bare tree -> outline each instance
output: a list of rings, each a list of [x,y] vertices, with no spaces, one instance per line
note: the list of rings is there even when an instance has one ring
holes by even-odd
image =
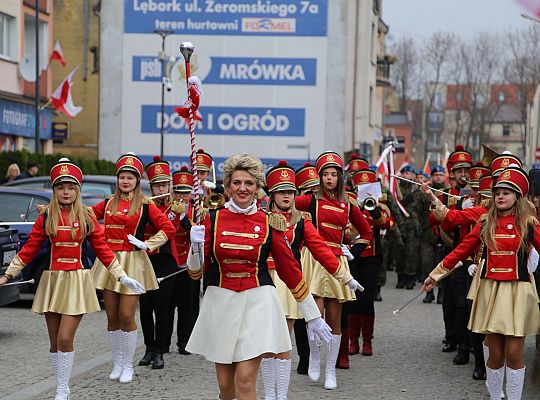
[[[406,110],[407,100],[416,99],[418,94],[417,90],[419,78],[419,51],[416,44],[412,38],[402,38],[392,46],[391,53],[397,58],[391,69],[391,78],[393,86],[396,88],[399,100],[399,111]]]

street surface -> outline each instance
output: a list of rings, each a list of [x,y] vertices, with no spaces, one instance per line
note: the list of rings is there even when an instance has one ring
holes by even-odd
[[[484,381],[472,381],[473,357],[467,366],[454,366],[451,361],[456,353],[441,353],[443,332],[441,305],[421,303],[422,296],[396,316],[391,312],[415,295],[417,291],[395,290],[395,272],[389,272],[388,284],[383,290],[383,303],[376,303],[376,319],[373,357],[351,356],[351,370],[338,370],[338,390],[325,391],[321,383],[311,382],[308,377],[296,373],[297,356],[294,352],[289,400],[372,399],[488,399]],[[178,400],[217,399],[218,393],[213,364],[196,355],[184,356],[173,351],[165,356],[165,370],[153,370],[149,367],[135,367],[136,375],[133,383],[125,385],[108,380],[111,357],[105,335],[106,317],[104,311],[84,317],[77,334],[75,364],[70,385],[73,399],[174,399]],[[13,400],[36,399],[53,399],[56,384],[50,373],[47,335],[44,318],[31,312],[29,301],[18,303],[14,306],[0,308],[0,346],[2,353],[0,367],[2,378],[0,399]],[[527,373],[523,399],[540,399],[540,361],[536,360],[535,338],[528,337],[525,352]],[[135,357],[136,363],[142,357],[144,350],[141,332],[139,338],[140,344]],[[258,398],[263,399],[262,380],[258,378]]]

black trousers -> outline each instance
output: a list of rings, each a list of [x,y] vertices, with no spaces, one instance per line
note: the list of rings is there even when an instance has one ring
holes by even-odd
[[[470,314],[469,306],[467,298],[468,286],[467,282],[469,277],[467,269],[471,262],[465,262],[463,266],[457,268],[447,277],[443,279],[448,281],[444,287],[443,313],[446,327],[451,327],[451,331],[447,329],[447,340],[451,343],[457,344],[460,347],[469,348],[470,344],[470,333],[467,328]]]
[[[190,336],[199,313],[199,301],[200,281],[196,281],[190,278],[188,272],[186,271],[176,276],[169,306],[168,344],[170,345],[173,332],[174,320],[176,310],[178,309],[177,332],[177,346],[185,346]]]
[[[161,353],[165,352],[168,346],[169,307],[174,281],[173,277],[162,281],[159,285],[159,289],[148,292],[140,296],[139,304],[141,325],[146,347]],[[156,254],[150,256],[156,277],[163,277],[176,271],[177,267],[174,257],[168,254]]]
[[[365,289],[364,292],[356,291],[356,299],[357,300],[345,303],[346,314],[358,314],[371,316],[375,316],[374,300],[377,294],[377,280],[380,267],[382,263],[382,254],[369,257],[364,257],[356,258],[349,263],[351,274]]]

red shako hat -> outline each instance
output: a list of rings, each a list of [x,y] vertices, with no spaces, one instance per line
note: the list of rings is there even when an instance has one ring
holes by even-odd
[[[124,171],[128,171],[136,173],[140,177],[142,177],[144,169],[143,163],[134,153],[130,152],[123,155],[119,157],[116,163],[116,173],[117,175]]]
[[[348,168],[348,173],[353,174],[361,170],[365,170],[369,169],[369,164],[366,159],[360,158],[358,154],[355,153],[351,154],[351,160],[349,161]]]
[[[515,164],[521,168],[523,167],[521,160],[516,156],[512,154],[508,153],[503,153],[493,158],[491,165],[492,175],[495,177],[499,175],[504,169],[508,167],[512,164]]]
[[[528,192],[529,188],[529,181],[527,173],[522,169],[516,166],[510,166],[502,171],[498,178],[496,183],[493,187],[493,191],[498,188],[507,188],[515,191],[522,196],[526,196]]]
[[[196,161],[197,171],[210,171],[212,166],[213,159],[212,156],[201,148],[197,150],[196,157]]]
[[[352,177],[352,182],[354,187],[364,184],[368,184],[377,182],[377,176],[375,172],[371,170],[363,170],[356,172]]]
[[[193,185],[194,177],[192,172],[188,170],[188,167],[182,166],[180,170],[175,172],[172,174],[173,188],[174,191],[185,192],[191,192],[193,189]]]
[[[492,186],[493,180],[492,175],[484,175],[484,176],[480,178],[479,182],[478,191],[479,194],[488,197],[492,197]]]
[[[60,183],[67,182],[78,184],[80,186],[82,182],[83,176],[82,170],[78,166],[73,163],[67,158],[62,158],[50,169],[50,175],[51,181],[53,186]]]
[[[290,190],[296,190],[295,179],[295,172],[293,168],[289,166],[285,160],[280,160],[277,165],[273,167],[267,172],[266,177],[266,181],[268,189],[270,193],[277,191]]]
[[[343,160],[340,155],[332,151],[328,151],[323,153],[317,158],[316,163],[316,168],[319,175],[323,169],[330,167],[334,167],[339,169],[343,172]]]
[[[478,187],[479,183],[479,181],[482,177],[487,175],[491,175],[491,170],[488,166],[484,166],[482,162],[477,162],[474,166],[470,168],[469,173],[469,183],[470,183],[472,187]]]
[[[150,183],[167,182],[171,182],[170,171],[170,167],[168,162],[164,161],[158,156],[154,156],[153,162],[146,166],[146,172],[148,179]]]
[[[473,164],[473,161],[471,153],[465,150],[463,145],[459,144],[455,146],[455,150],[450,155],[447,162],[447,168],[450,170],[461,168],[471,168]]]
[[[315,186],[320,184],[319,176],[318,176],[316,168],[310,163],[306,162],[303,167],[302,167],[296,171],[296,185],[298,189],[304,189]]]

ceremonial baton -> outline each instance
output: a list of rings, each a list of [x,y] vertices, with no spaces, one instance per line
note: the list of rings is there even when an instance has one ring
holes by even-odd
[[[458,199],[458,200],[462,198],[462,197],[458,195],[454,195],[444,191],[428,186],[432,191],[436,191]],[[399,179],[405,181],[415,184],[419,186],[422,186],[422,184],[405,178],[400,176],[395,175],[391,175],[391,176]]]
[[[201,221],[199,185],[200,185],[199,179],[197,174],[196,155],[195,135],[194,118],[192,107],[190,105],[188,121],[190,137],[191,151],[191,165],[194,177],[193,186],[194,186],[195,204],[194,203],[195,211],[195,223],[198,225]],[[189,103],[191,99],[189,88],[190,68],[190,60],[194,50],[194,45],[190,42],[182,42],[180,46],[180,51],[185,61],[186,85]],[[195,250],[198,254],[201,266],[203,263],[203,247],[199,244]]]
[[[162,282],[164,280],[170,278],[179,274],[187,270],[189,268],[184,268],[177,271],[166,276],[157,278],[157,280],[158,284]]]
[[[423,292],[423,290],[420,291],[420,292],[407,302],[401,307],[391,312],[395,315],[399,315],[397,314],[404,308],[411,303],[420,296]]]
[[[166,194],[157,195],[149,197],[149,199],[153,199],[151,200],[164,197],[172,195],[169,193],[164,193]]]
[[[11,286],[19,285],[29,283],[27,284],[31,284],[35,283],[35,280],[33,279],[32,279],[24,281],[16,282],[7,283],[0,287]]]

